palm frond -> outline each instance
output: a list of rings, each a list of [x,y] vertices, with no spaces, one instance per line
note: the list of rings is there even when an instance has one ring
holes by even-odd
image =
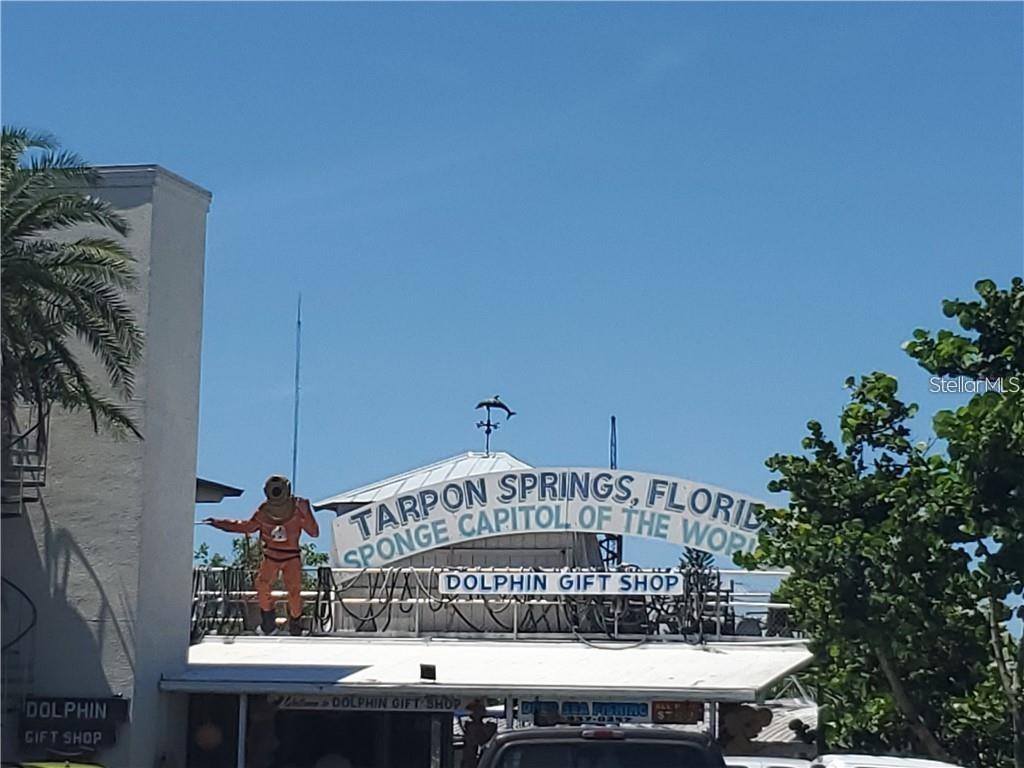
[[[131,289],[136,283],[136,275],[133,268],[134,256],[119,242],[110,238],[98,237],[85,237],[69,243],[42,239],[16,243],[10,251],[11,255],[0,261],[0,274],[5,279],[12,279],[19,282],[29,280],[41,270],[56,270],[64,274],[86,275],[105,280],[123,289]]]
[[[0,163],[5,170],[17,168],[22,157],[26,151],[34,149],[46,151],[52,151],[57,149],[59,145],[55,138],[47,133],[31,131],[25,128],[5,127],[0,131]]]
[[[119,433],[131,433],[141,437],[128,409],[99,391],[68,344],[74,338],[81,340],[103,368],[106,382],[121,398],[131,398],[134,385],[134,367],[143,355],[143,336],[126,293],[136,285],[134,258],[121,240],[102,234],[89,234],[67,242],[51,237],[51,233],[83,225],[97,226],[123,237],[129,233],[128,222],[111,204],[88,194],[85,189],[99,180],[98,174],[78,155],[62,150],[52,137],[23,129],[3,128],[0,164],[0,247],[0,315],[3,388],[9,399],[40,404],[53,403],[71,411],[86,410],[96,430],[101,424]]]
[[[22,239],[83,224],[94,224],[111,229],[123,236],[127,235],[129,229],[126,220],[108,202],[87,195],[72,193],[55,193],[39,196],[23,209],[11,211],[9,219],[4,222],[4,241]]]
[[[77,336],[90,345],[94,353],[105,366],[111,383],[127,396],[131,396],[134,379],[133,366],[142,355],[142,334],[135,329],[130,328],[126,321],[132,316],[132,311],[116,289],[97,281],[80,281],[79,286],[81,290],[57,303],[50,309],[63,317]]]

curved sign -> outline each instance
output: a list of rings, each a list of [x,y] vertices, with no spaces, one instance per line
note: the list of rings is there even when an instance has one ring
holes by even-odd
[[[756,515],[765,502],[719,488],[673,477],[619,470],[583,468],[533,468],[473,476],[426,486],[374,502],[338,517],[333,524],[334,554],[339,567],[379,567],[425,551],[461,542],[509,534],[571,532],[636,536],[699,549],[721,556],[754,549],[760,524]]]

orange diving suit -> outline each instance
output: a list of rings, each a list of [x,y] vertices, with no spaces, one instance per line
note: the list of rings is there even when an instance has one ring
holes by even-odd
[[[289,480],[281,475],[272,475],[265,483],[264,490],[266,498],[249,520],[230,520],[207,518],[204,522],[223,531],[250,534],[259,532],[263,557],[254,583],[261,612],[261,631],[265,634],[272,634],[276,628],[274,602],[271,592],[274,580],[281,574],[288,594],[289,633],[293,635],[301,635],[301,618],[302,606],[301,591],[302,563],[299,542],[302,532],[314,537],[319,535],[319,528],[307,499],[293,496]]]

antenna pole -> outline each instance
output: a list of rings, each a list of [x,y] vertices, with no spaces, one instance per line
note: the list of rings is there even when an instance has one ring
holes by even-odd
[[[298,298],[296,332],[296,346],[294,388],[293,435],[291,481],[293,489],[296,488],[298,439],[299,427],[300,383],[301,343],[301,311],[302,301],[300,292]]]
[[[613,414],[611,417],[611,421],[609,453],[609,464],[611,469],[617,469],[617,437],[616,418]]]
[[[599,541],[602,564],[605,569],[615,568],[621,565],[623,553],[622,536],[617,534],[604,534]],[[610,418],[609,456],[609,467],[613,470],[618,469],[617,434],[617,427],[616,418],[613,414]]]

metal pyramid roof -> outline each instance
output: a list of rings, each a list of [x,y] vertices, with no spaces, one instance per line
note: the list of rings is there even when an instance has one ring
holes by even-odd
[[[379,500],[389,498],[399,493],[408,493],[436,483],[496,472],[530,469],[530,465],[505,452],[494,452],[487,454],[480,452],[466,452],[437,462],[401,473],[352,490],[346,491],[315,503],[315,509],[332,509],[339,515]]]

